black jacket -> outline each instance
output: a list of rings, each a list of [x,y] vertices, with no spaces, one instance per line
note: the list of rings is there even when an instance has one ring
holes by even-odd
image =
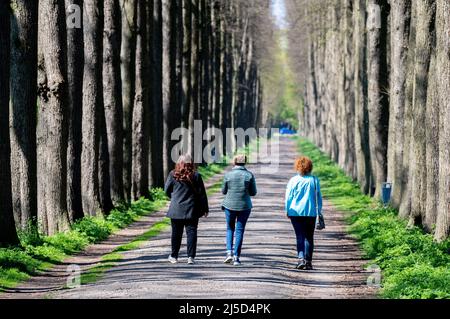
[[[206,213],[209,213],[209,209],[207,196],[204,184],[200,174],[195,173],[192,183],[177,181],[174,177],[172,171],[169,175],[165,184],[165,193],[171,200],[167,217],[174,219],[197,219],[201,217]]]

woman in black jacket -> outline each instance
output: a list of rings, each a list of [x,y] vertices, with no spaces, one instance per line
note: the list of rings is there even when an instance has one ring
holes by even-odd
[[[178,256],[181,245],[184,228],[186,228],[187,240],[188,264],[194,264],[194,260],[196,255],[197,237],[197,231],[199,218],[203,217],[207,217],[209,212],[208,201],[203,181],[200,175],[197,171],[190,155],[184,155],[179,158],[175,168],[169,175],[165,185],[165,192],[171,200],[167,216],[171,218],[172,232],[172,251],[168,261],[174,264],[178,262]]]

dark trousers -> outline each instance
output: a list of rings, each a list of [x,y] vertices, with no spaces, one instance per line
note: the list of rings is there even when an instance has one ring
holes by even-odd
[[[290,217],[291,222],[295,231],[297,242],[297,250],[299,259],[304,259],[308,262],[312,261],[314,245],[314,234],[316,222],[316,217]]]
[[[187,241],[187,249],[188,257],[196,258],[197,240],[197,232],[199,219],[184,220],[178,219],[171,219],[172,233],[171,243],[172,245],[172,252],[171,256],[178,259],[179,251],[181,246],[184,229],[186,227]]]

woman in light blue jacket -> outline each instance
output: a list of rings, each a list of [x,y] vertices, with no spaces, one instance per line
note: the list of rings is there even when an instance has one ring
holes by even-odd
[[[322,199],[319,180],[311,174],[313,166],[312,161],[306,157],[299,157],[295,163],[295,168],[298,174],[291,179],[287,186],[285,201],[285,207],[287,215],[291,222],[295,231],[297,241],[298,263],[296,268],[300,269],[313,270],[312,261],[314,245],[314,234],[317,216],[321,214],[322,206]]]

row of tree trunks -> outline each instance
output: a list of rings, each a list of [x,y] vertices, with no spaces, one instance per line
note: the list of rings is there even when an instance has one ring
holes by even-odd
[[[308,50],[305,55],[308,62],[305,83],[306,93],[303,126],[308,136],[338,163],[348,174],[356,179],[364,192],[380,198],[383,182],[389,182],[393,184],[391,205],[399,210],[399,216],[409,221],[409,226],[420,225],[427,231],[434,234],[437,240],[443,240],[449,236],[449,185],[448,116],[449,38],[448,29],[450,14],[448,2],[433,0],[404,1],[368,0],[345,0],[334,2],[324,0],[307,5],[303,18],[309,29]]]
[[[2,191],[0,202],[0,245],[18,244],[16,228],[24,229],[32,222],[38,225],[42,234],[51,235],[68,230],[74,222],[85,216],[105,216],[117,205],[150,196],[149,188],[162,186],[180,152],[195,151],[197,163],[203,160],[203,146],[214,138],[211,129],[206,139],[193,133],[197,120],[202,120],[203,132],[214,126],[224,132],[238,124],[245,128],[256,127],[260,121],[257,114],[262,108],[262,87],[254,35],[260,31],[256,22],[260,12],[268,16],[268,5],[256,1],[253,7],[239,1],[185,0],[176,1],[160,0],[85,0],[29,1],[15,0],[1,3],[0,94],[0,184]],[[183,149],[175,150],[171,134],[181,126],[189,131]],[[220,149],[216,149],[216,161],[222,153]]]

